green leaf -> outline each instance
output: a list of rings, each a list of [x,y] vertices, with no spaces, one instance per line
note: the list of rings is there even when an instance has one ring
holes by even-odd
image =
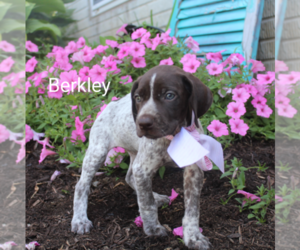
[[[224,178],[224,177],[232,175],[232,172],[225,172],[225,173],[221,175],[220,179]]]
[[[61,34],[60,30],[56,25],[48,23],[44,23],[36,19],[28,19],[26,23],[26,32],[28,33],[32,33],[39,30],[48,31],[50,31],[49,32],[55,40],[57,40],[57,36],[61,36]]]
[[[0,33],[8,33],[12,31],[19,30],[23,30],[25,29],[25,25],[24,22],[21,22],[17,20],[8,18],[6,18],[0,21]]]
[[[124,162],[123,162],[119,165],[121,169],[128,169],[128,164],[127,164]]]
[[[256,216],[253,214],[248,214],[248,219],[254,218]]]
[[[228,193],[228,195],[232,194],[235,190],[236,189],[230,189]]]
[[[159,175],[161,178],[162,180],[165,172],[165,167],[164,166],[160,168],[159,171]]]
[[[26,15],[25,20],[27,20],[35,5],[36,4],[32,3],[26,2],[25,5],[25,13]]]
[[[0,2],[0,21],[1,21],[7,12],[8,10],[11,6],[11,4],[9,3]]]
[[[217,115],[218,118],[223,118],[227,116],[225,114],[221,109],[217,108],[214,110],[216,115]]]
[[[52,12],[56,11],[61,12],[65,12],[66,10],[65,5],[64,7],[64,2],[61,0],[53,0],[49,1],[41,0],[26,0],[29,2],[36,4],[36,5],[33,11],[36,12],[44,12],[48,14],[52,14]]]
[[[253,209],[255,209],[253,210],[258,209],[259,209],[266,205],[266,202],[262,201],[263,202],[259,202],[259,203],[254,205],[248,208]]]

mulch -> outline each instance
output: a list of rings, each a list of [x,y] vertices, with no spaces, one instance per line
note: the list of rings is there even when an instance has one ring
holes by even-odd
[[[125,176],[119,169],[111,176],[102,175],[94,177],[88,201],[88,217],[93,223],[94,227],[89,234],[77,235],[71,232],[71,226],[74,189],[80,175],[78,169],[67,169],[65,165],[58,162],[54,156],[47,157],[42,164],[38,163],[39,155],[41,148],[39,144],[36,148],[34,143],[28,143],[27,147],[26,174],[26,242],[37,241],[42,245],[35,249],[69,249],[84,250],[104,249],[109,250],[120,249],[161,250],[165,249],[172,250],[187,249],[179,239],[172,234],[173,229],[182,225],[182,220],[184,213],[183,186],[183,169],[167,168],[162,181],[158,174],[153,178],[153,190],[161,194],[171,195],[171,188],[175,189],[179,195],[171,206],[159,210],[159,220],[169,231],[167,237],[149,237],[144,234],[143,230],[134,224],[134,220],[139,214],[136,196],[131,188],[125,183]],[[239,203],[235,199],[231,199],[225,206],[220,203],[220,199],[228,199],[228,191],[232,188],[227,178],[220,179],[221,171],[214,171],[205,172],[205,182],[201,196],[201,205],[200,226],[203,230],[203,234],[208,237],[214,249],[275,249],[275,218],[274,203],[268,208],[266,216],[267,222],[259,225],[256,220],[246,218],[249,212],[245,211],[240,213],[238,207]],[[230,147],[225,150],[224,155],[228,162],[235,157],[242,159],[244,167],[257,166],[257,160],[269,167],[266,172],[258,172],[253,168],[246,173],[246,192],[256,193],[256,186],[267,185],[267,176],[270,176],[274,187],[275,173],[275,154],[274,141],[253,141],[249,138],[245,138],[241,141],[233,143]],[[50,184],[50,177],[56,169],[63,173]],[[240,194],[235,197],[242,197]]]

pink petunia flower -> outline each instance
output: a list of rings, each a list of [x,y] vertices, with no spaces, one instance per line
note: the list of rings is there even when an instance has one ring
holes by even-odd
[[[26,81],[25,86],[25,93],[27,94],[29,90],[29,86],[30,88],[32,86],[29,81]],[[0,89],[1,91],[1,86]],[[0,84],[1,84],[1,83],[0,82]],[[1,93],[1,92],[0,91],[0,93]]]
[[[273,112],[273,110],[267,105],[257,105],[256,110],[257,115],[262,117],[269,118],[270,116]]]
[[[184,63],[183,65],[183,69],[185,72],[194,73],[196,72],[201,63],[200,61],[196,60],[189,60],[189,61]]]
[[[13,59],[11,58],[13,57],[9,57],[5,59],[0,63],[0,72],[9,72],[14,64],[15,63]]]
[[[106,61],[104,66],[105,68],[108,72],[110,71],[114,71],[118,70],[117,66],[117,62],[115,61]]]
[[[218,62],[223,60],[222,54],[220,54],[226,50],[222,50],[222,51],[214,53],[211,52],[206,54],[206,58],[209,60],[211,60],[217,63],[218,63]]]
[[[124,84],[124,85],[132,82],[133,81],[131,76],[129,75],[125,75],[127,76],[121,76],[120,79],[123,80],[128,80],[126,81],[121,81],[118,83]]]
[[[227,58],[225,62],[228,63],[232,64],[233,66],[238,65],[239,65],[244,62],[245,59],[244,58],[241,54],[237,53],[234,53],[232,54]]]
[[[143,227],[143,222],[141,216],[138,216],[135,220],[134,222],[137,226],[138,227]]]
[[[32,241],[34,242],[31,242],[25,245],[25,246],[27,249],[28,250],[35,250],[36,245],[37,246],[41,246],[40,245],[37,241]]]
[[[178,236],[182,238],[183,238],[183,227],[181,226],[182,227],[174,228],[173,230],[173,234],[174,236]],[[203,230],[203,229],[199,227],[199,230],[202,234]]]
[[[210,63],[210,64],[206,66],[206,70],[207,69],[209,74],[212,75],[217,75],[222,73],[223,71],[223,65],[221,64],[214,63]]]
[[[100,55],[105,54],[105,50],[109,48],[109,46],[106,46],[101,45],[97,46],[94,50],[95,54],[96,54]]]
[[[282,106],[288,106],[290,102],[290,99],[289,98],[279,94],[280,95],[276,95],[275,100],[275,107],[278,108]]]
[[[62,98],[63,94],[63,92],[61,88],[61,84],[59,82],[57,87],[55,84],[53,87],[52,85],[50,90],[50,85],[47,86],[48,91],[47,93],[48,97],[52,99],[53,98],[59,99]]]
[[[26,72],[33,72],[38,62],[35,58],[36,57],[33,57],[27,61],[26,64]]]
[[[167,59],[161,60],[159,64],[160,65],[173,65],[174,64],[171,57],[170,57]]]
[[[232,98],[234,100],[237,102],[241,102],[243,103],[247,102],[248,98],[249,100],[250,95],[246,90],[245,88],[240,88],[238,89],[236,88],[232,90],[233,95]]]
[[[140,28],[138,29],[132,33],[131,37],[133,41],[134,40],[140,38],[145,34],[147,33],[147,30],[143,28]]]
[[[70,41],[66,47],[65,46],[65,51],[69,54],[73,53],[77,51],[77,45],[74,41]]]
[[[38,52],[39,50],[37,45],[33,43],[29,40],[27,42],[26,40],[26,45],[25,46],[28,51],[33,52]]]
[[[287,66],[283,61],[275,60],[275,72],[277,73],[283,71],[287,71],[289,70]]]
[[[232,102],[227,105],[226,115],[231,116],[233,118],[240,118],[240,116],[244,115],[246,113],[246,109],[245,108],[244,103],[238,102]]]
[[[83,61],[85,62],[89,62],[93,59],[95,55],[95,51],[90,48],[92,47],[84,46],[85,47],[81,50],[83,54]]]
[[[244,121],[240,119],[235,119],[231,118],[229,121],[229,123],[231,127],[231,131],[234,133],[239,134],[243,136],[245,136],[249,127],[245,122],[244,124]]]
[[[170,206],[172,202],[177,198],[178,194],[173,188],[172,191],[171,196],[169,196],[170,202],[169,200],[169,204]]]
[[[83,142],[87,141],[86,140],[86,138],[84,134],[84,126],[83,122],[81,122],[79,117],[77,116],[75,119],[75,130],[72,131],[72,133],[71,138],[75,140],[73,141],[81,140]]]
[[[189,48],[195,53],[200,50],[199,45],[198,41],[197,43],[191,36],[189,37],[183,42],[186,43],[188,48]]]
[[[256,73],[260,71],[265,71],[265,67],[263,63],[261,61],[253,60],[255,59],[250,59],[249,62],[252,63],[251,71],[254,73]]]
[[[11,241],[7,242],[3,243],[5,244],[0,244],[0,248],[2,248],[4,250],[11,250],[12,248],[12,246],[17,246],[17,244],[15,242]]]
[[[81,48],[81,47],[85,46],[86,43],[84,38],[82,37],[80,37],[77,42],[77,44],[76,42],[77,48]]]
[[[1,81],[0,84],[0,94],[3,93],[5,87],[7,87],[7,84],[3,81]]]
[[[196,55],[194,54],[186,54],[181,58],[180,62],[183,64],[184,64],[192,60],[192,61],[197,60]]]
[[[87,81],[89,76],[89,67],[85,66],[79,70],[79,75],[81,79],[82,82]]]
[[[166,44],[170,41],[172,41],[172,39],[169,35],[171,31],[170,27],[166,32],[162,33],[161,32],[161,37],[162,43]]]
[[[299,81],[300,79],[300,72],[295,72],[293,71],[288,74],[279,74],[278,77],[278,84],[286,85],[293,84]]]
[[[111,40],[106,40],[106,44],[113,48],[118,47],[118,45],[119,45],[117,41]]]
[[[297,112],[297,111],[293,106],[289,105],[285,106],[282,106],[278,107],[278,115],[290,118],[293,118],[294,116]]]
[[[277,195],[275,195],[275,200],[277,200],[277,202],[283,202],[283,198]]]
[[[10,135],[9,130],[7,130],[5,126],[1,124],[0,125],[0,143],[1,143],[7,140],[8,138],[9,140]]]
[[[42,145],[44,146],[42,147],[46,147],[47,146],[51,148],[54,148],[54,146],[50,145],[49,142],[50,139],[46,137],[46,138],[43,139],[45,140],[37,140],[38,143]]]
[[[228,131],[227,125],[223,123],[218,120],[213,120],[209,126],[206,128],[215,135],[213,136],[220,137],[224,135],[228,135],[229,134]]]
[[[26,124],[25,126],[25,130],[26,144],[28,142],[33,138],[34,134],[32,130],[29,125]]]
[[[247,199],[251,199],[252,201],[255,200],[258,202],[259,202],[262,200],[257,196],[248,192],[242,190],[238,190],[237,193],[237,194],[241,194],[245,196]]]
[[[51,182],[55,180],[57,176],[58,176],[62,173],[59,171],[55,170],[53,174],[51,176],[50,180]]]
[[[260,95],[256,95],[252,101],[251,102],[252,104],[256,109],[259,105],[264,106],[266,103],[267,101],[268,100]]]
[[[151,49],[154,50],[155,50],[158,45],[159,45],[161,40],[159,36],[159,34],[157,34],[155,38],[151,39],[152,43],[152,45]]]
[[[60,78],[61,90],[62,88],[63,92],[67,92],[69,95],[71,91],[73,92],[76,87],[78,84],[78,77],[77,72],[76,70],[72,70],[68,72],[63,72],[60,74]],[[73,89],[73,91],[71,90]]]
[[[119,59],[122,59],[126,56],[128,56],[131,49],[129,46],[122,46],[122,48],[118,51],[117,55]]]
[[[71,58],[72,62],[78,61],[79,62],[83,65],[84,65],[84,61],[83,54],[84,54],[83,50],[81,50],[73,54]]]
[[[127,30],[125,29],[127,25],[128,24],[124,24],[116,31],[116,35],[118,35],[118,33],[122,32],[126,34],[128,34]]]
[[[251,94],[253,98],[254,97],[256,96],[258,92],[255,86],[249,84],[245,84],[243,87],[247,90],[247,92]]]
[[[118,152],[119,153],[125,153],[125,149],[120,147],[114,147],[116,148],[112,148],[108,153],[104,164],[107,166],[108,165],[112,163],[111,161],[111,157],[112,157],[118,156],[115,159],[114,162],[116,165],[113,167],[115,168],[119,167],[119,165],[122,161],[123,160],[123,156],[119,155],[117,156]]]
[[[106,77],[107,71],[106,69],[102,68],[97,64],[93,66],[92,69],[91,68],[89,72],[92,82],[96,82],[96,81],[101,83],[105,81]]]
[[[1,49],[6,52],[15,52],[16,50],[15,51],[15,46],[11,44],[6,41],[0,41],[0,49]]]
[[[146,67],[146,62],[144,57],[133,57],[131,61],[131,62],[135,68],[142,68]]]
[[[134,57],[141,57],[145,55],[145,47],[144,45],[137,42],[132,42],[129,53],[131,55]]]
[[[118,99],[115,95],[114,97],[112,97],[111,101],[115,101],[120,99],[119,98]]]
[[[56,154],[56,152],[46,149],[46,147],[43,147],[43,148],[40,155],[39,163],[41,163],[47,156]]]
[[[257,74],[257,79],[256,83],[259,85],[269,84],[273,82],[275,79],[275,72],[272,72],[268,71],[267,74]]]
[[[147,48],[151,48],[152,49],[153,44],[152,39],[150,39],[151,34],[152,33],[148,32],[144,34],[140,41],[141,45],[143,43],[145,44]]]

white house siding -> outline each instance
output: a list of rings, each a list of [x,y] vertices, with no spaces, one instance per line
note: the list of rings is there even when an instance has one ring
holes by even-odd
[[[257,55],[257,60],[259,60],[263,62],[266,67],[266,71],[275,71],[275,62],[274,64],[275,56],[275,1],[273,0],[265,0],[265,3],[263,13],[263,17],[261,25],[261,29],[260,34],[258,50]]]
[[[282,32],[280,48],[279,49],[278,59],[284,61],[288,66],[290,71],[300,71],[300,0],[288,0]]]
[[[86,0],[77,0],[66,7],[71,9],[75,9],[73,16],[74,19],[78,20],[77,24],[78,30],[73,36],[78,37],[83,36],[87,37],[90,42],[99,41],[99,36],[108,36],[110,35],[115,36],[116,32],[124,23],[137,25],[145,21],[150,25],[150,12],[152,9],[153,17],[153,25],[164,30],[169,20],[172,10],[173,4],[173,0],[130,0],[104,12],[93,17],[91,14],[91,10],[90,1]]]

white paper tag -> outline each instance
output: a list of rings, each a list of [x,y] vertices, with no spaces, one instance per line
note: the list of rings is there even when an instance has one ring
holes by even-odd
[[[207,150],[196,140],[183,128],[181,128],[181,130],[174,138],[168,148],[167,151],[172,159],[173,159],[178,166],[182,168],[183,167],[188,166],[198,161],[210,152]]]
[[[203,134],[200,134],[200,142],[202,146],[210,152],[207,155],[207,157],[215,163],[223,174],[224,172],[224,162],[223,151],[222,146],[218,141],[211,137]]]

